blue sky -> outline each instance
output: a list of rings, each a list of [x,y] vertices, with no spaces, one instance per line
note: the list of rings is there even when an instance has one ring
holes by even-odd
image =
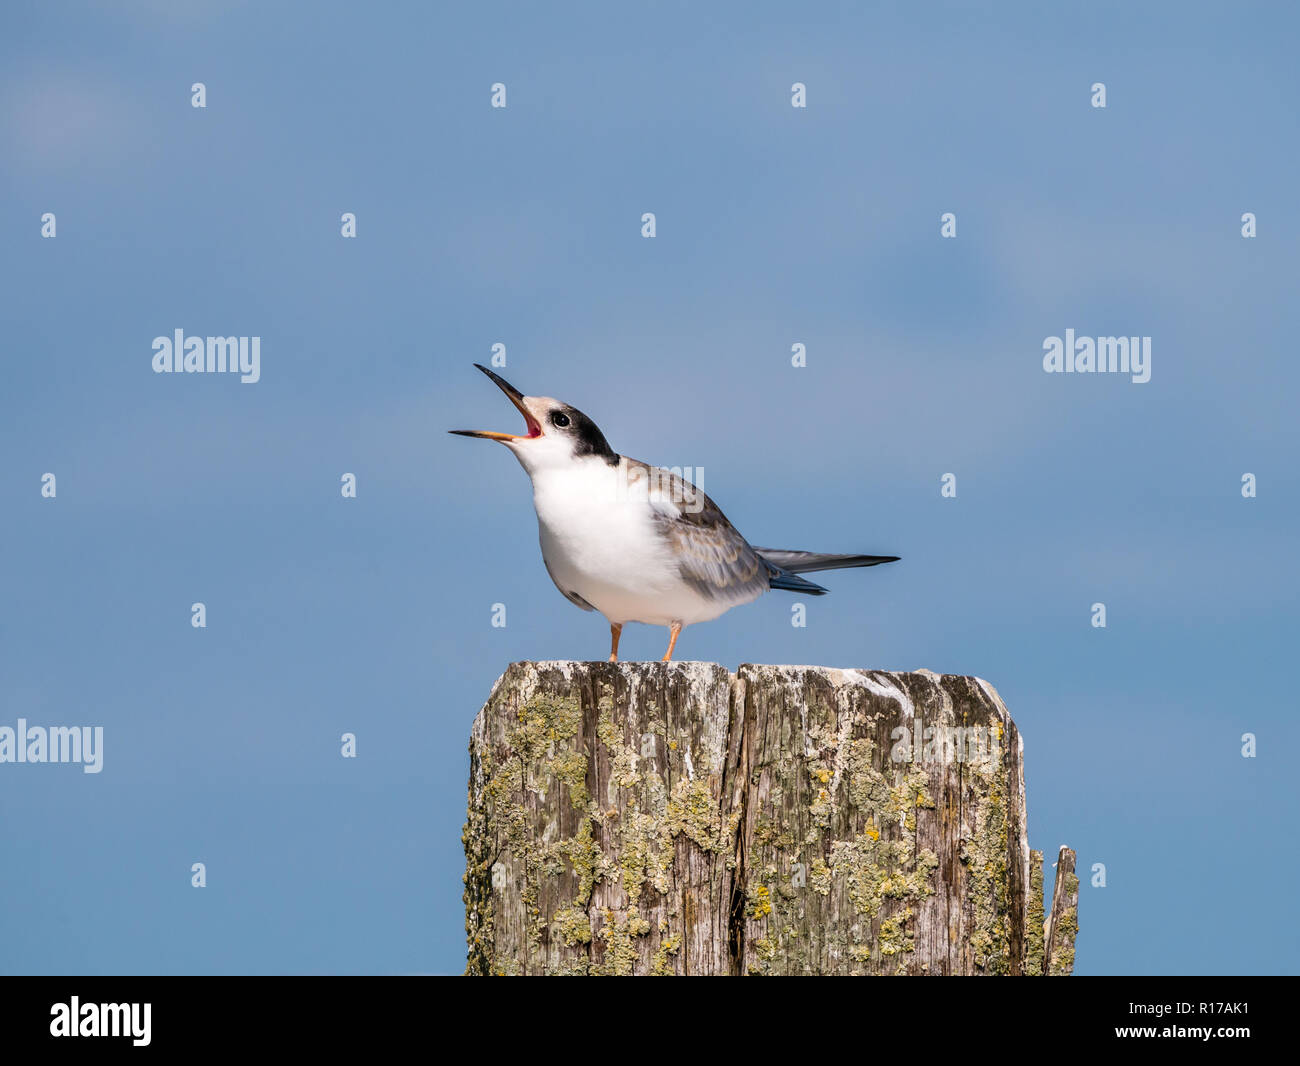
[[[1106,865],[1106,888],[1082,887],[1078,973],[1294,972],[1296,931],[1265,916],[1290,912],[1293,851],[1297,564],[1296,271],[1295,13],[1245,5],[663,5],[177,4],[8,4],[0,18],[0,321],[7,342],[0,398],[0,721],[104,726],[104,769],[0,765],[0,971],[33,973],[460,972],[464,959],[460,876],[468,726],[510,660],[603,657],[608,629],[555,592],[542,567],[526,477],[503,448],[445,435],[455,427],[513,429],[518,416],[470,364],[507,345],[507,377],[527,393],[556,395],[592,415],[618,451],[664,465],[703,467],[705,489],[752,541],[780,547],[901,554],[893,567],[829,575],[803,630],[789,625],[791,597],[777,593],[682,635],[679,658],[975,673],[996,685],[1025,736],[1031,846]],[[262,337],[259,383],[150,371],[153,338],[174,331]],[[1151,336],[1152,380],[1043,373],[1043,339],[1065,332]],[[624,656],[658,657],[663,631],[628,627]],[[489,108],[489,86],[507,84],[508,108]],[[339,497],[342,472],[358,475],[358,498]],[[342,212],[357,214],[357,239],[339,237]],[[207,629],[189,626],[192,602],[207,604]],[[358,735],[358,758],[338,757],[346,731]],[[789,106],[794,81],[807,84],[808,108]],[[42,213],[57,214],[57,238],[40,238]],[[959,235],[940,239],[939,215],[951,211]],[[193,82],[207,85],[207,108],[189,106]],[[208,888],[189,887],[196,861],[207,864]],[[57,474],[57,499],[39,495],[44,472]],[[1242,473],[1257,475],[1258,498],[1242,499]],[[494,602],[507,604],[507,628],[490,627]],[[1258,736],[1257,758],[1240,757],[1244,732]]]

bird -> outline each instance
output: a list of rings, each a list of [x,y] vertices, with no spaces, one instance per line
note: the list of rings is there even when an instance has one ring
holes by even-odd
[[[804,573],[873,566],[899,560],[893,555],[832,554],[751,546],[706,494],[673,472],[616,453],[594,421],[573,406],[549,397],[526,396],[489,368],[475,363],[507,396],[525,420],[525,434],[475,430],[449,430],[454,434],[497,441],[509,448],[530,478],[544,564],[557,589],[580,609],[602,613],[611,628],[610,662],[616,662],[622,629],[629,621],[669,628],[669,644],[661,661],[670,661],[683,627],[717,618],[732,607],[753,601],[772,588],[819,596],[829,590],[799,576]]]

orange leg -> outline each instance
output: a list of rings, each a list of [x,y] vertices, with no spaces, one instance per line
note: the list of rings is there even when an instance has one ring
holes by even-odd
[[[611,650],[608,661],[615,662],[618,660],[618,648],[621,635],[622,624],[617,624],[611,623]]]
[[[661,661],[667,662],[671,660],[674,648],[682,628],[682,623],[678,622],[673,622],[670,626],[670,639],[667,650]]]

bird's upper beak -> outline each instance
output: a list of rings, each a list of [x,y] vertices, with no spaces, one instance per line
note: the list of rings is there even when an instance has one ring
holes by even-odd
[[[491,431],[452,430],[448,432],[460,435],[496,440],[503,442],[533,439],[542,436],[541,425],[525,405],[525,398],[521,392],[491,370],[479,364],[473,364],[481,371],[489,377],[506,395],[524,417],[528,431],[526,435],[520,435]]]

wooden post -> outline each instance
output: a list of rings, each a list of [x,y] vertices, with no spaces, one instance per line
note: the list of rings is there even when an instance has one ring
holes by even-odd
[[[991,685],[972,677],[742,664],[735,676],[715,663],[523,662],[510,665],[474,722],[471,738],[465,889],[469,974],[1069,974],[1078,913],[1072,851],[1061,850],[1052,915],[1044,928],[1041,855],[1027,847],[1022,746],[1015,724]]]
[[[1045,972],[1050,975],[1070,975],[1073,970],[1075,942],[1078,930],[1078,879],[1075,873],[1076,855],[1071,849],[1063,846],[1059,850],[1053,894],[1051,915],[1046,925],[1044,962]]]

